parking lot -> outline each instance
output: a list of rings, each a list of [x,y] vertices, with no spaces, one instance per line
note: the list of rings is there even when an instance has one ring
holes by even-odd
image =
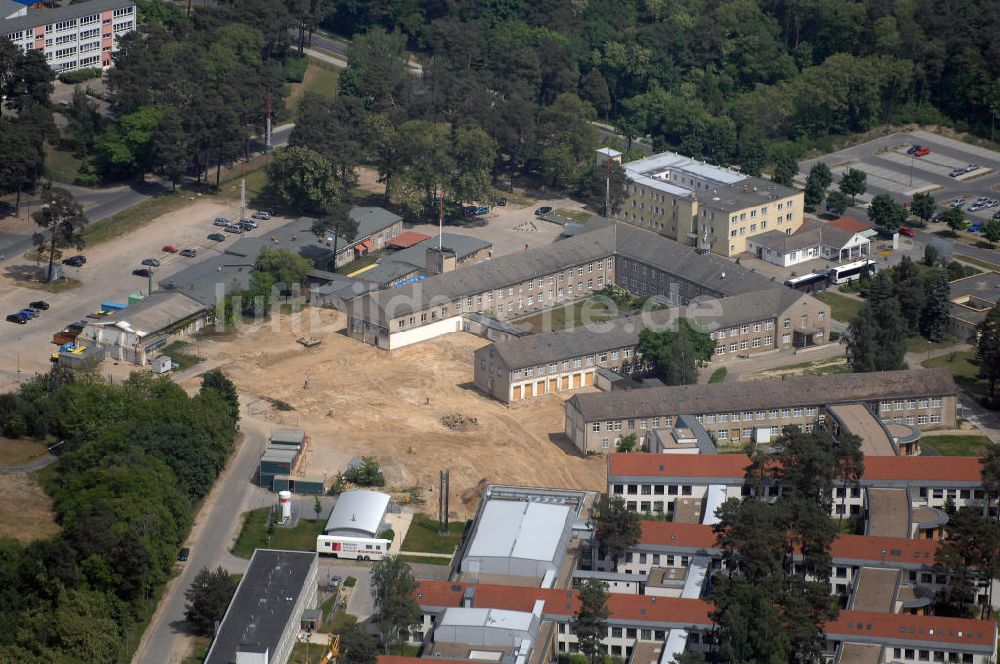
[[[148,293],[148,279],[132,275],[133,270],[140,268],[142,259],[154,258],[160,261],[159,267],[152,268],[154,282],[168,277],[186,267],[217,253],[238,239],[238,234],[224,233],[224,242],[206,240],[207,234],[223,230],[211,224],[216,216],[239,218],[238,205],[214,198],[193,201],[191,205],[166,215],[133,233],[80,251],[88,258],[86,264],[79,268],[65,267],[65,277],[81,282],[78,286],[58,293],[51,293],[25,285],[25,278],[40,266],[19,256],[8,256],[0,266],[0,319],[24,308],[32,301],[45,300],[51,307],[23,325],[0,320],[0,344],[5,350],[0,356],[0,389],[9,389],[18,379],[48,370],[50,354],[57,348],[51,343],[52,335],[69,323],[84,319],[90,313],[96,312],[104,301],[126,301],[130,293]],[[179,249],[194,248],[198,254],[194,257],[186,257],[161,251],[164,245],[171,245]],[[246,235],[266,233],[269,226],[285,223],[288,219],[274,218]]]
[[[920,192],[931,193],[941,209],[957,198],[964,198],[967,206],[980,197],[1000,199],[1000,153],[920,130],[910,132],[893,134],[816,159],[811,159],[800,163],[800,179],[804,181],[810,168],[819,161],[826,163],[832,171],[835,184],[844,172],[852,168],[864,171],[867,175],[867,192],[861,199],[867,200],[878,194],[888,194],[900,202],[909,202],[913,194]],[[997,209],[986,208],[968,212],[969,219],[974,222],[986,221]],[[924,156],[907,153],[912,148],[919,145],[929,150]],[[958,169],[968,169],[966,173],[950,175]]]

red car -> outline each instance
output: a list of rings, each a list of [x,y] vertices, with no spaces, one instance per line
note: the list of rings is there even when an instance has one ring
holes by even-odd
[[[907,227],[899,227],[899,234],[909,237],[914,237],[914,231]]]
[[[165,245],[162,249],[163,252],[172,253],[176,253],[179,251],[178,250],[175,246],[171,245]]]
[[[931,151],[925,147],[921,147],[914,151],[914,156],[918,157],[922,157],[928,155]]]

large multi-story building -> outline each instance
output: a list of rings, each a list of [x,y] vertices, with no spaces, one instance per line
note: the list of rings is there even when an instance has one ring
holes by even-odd
[[[607,452],[624,434],[635,433],[642,437],[649,430],[670,428],[678,415],[694,415],[719,443],[766,439],[788,425],[797,425],[807,431],[828,423],[827,407],[839,404],[861,404],[883,422],[921,428],[953,425],[956,417],[957,389],[950,373],[942,368],[871,373],[816,376],[790,376],[780,379],[662,387],[574,395],[566,402],[565,433],[582,452]]]
[[[522,251],[396,288],[372,292],[355,299],[350,306],[348,332],[356,338],[385,349],[393,349],[463,329],[463,315],[473,313],[490,315],[501,321],[518,318],[590,296],[609,284],[616,284],[638,295],[656,296],[673,305],[686,305],[698,298],[721,298],[769,290],[781,285],[773,279],[710,254],[700,255],[694,248],[624,224],[610,222],[548,246]],[[799,346],[825,343],[829,337],[819,328],[801,328],[799,318],[793,319],[783,334],[800,334]]]
[[[734,170],[705,163],[671,152],[665,152],[624,164],[624,170],[628,181],[626,199],[617,218],[684,243],[725,256],[734,256],[746,251],[748,238],[774,231],[793,234],[803,222],[804,195],[802,191],[763,179],[742,174]]]
[[[699,298],[685,307],[653,311],[563,331],[547,332],[494,343],[477,350],[474,356],[474,382],[478,388],[505,403],[556,392],[564,392],[593,384],[597,369],[604,368],[622,375],[642,374],[648,368],[638,355],[639,334],[645,329],[673,329],[681,316],[708,330],[716,345],[714,362],[770,351],[786,350],[825,342],[829,337],[830,307],[815,298],[779,285],[767,289],[715,299],[708,306]]]
[[[112,56],[118,49],[119,38],[137,28],[136,6],[129,0],[88,0],[90,1],[44,10],[29,9],[26,14],[0,21],[0,35],[4,35],[24,51],[36,50],[42,52],[51,68],[57,73],[86,68],[109,68],[113,65]]]

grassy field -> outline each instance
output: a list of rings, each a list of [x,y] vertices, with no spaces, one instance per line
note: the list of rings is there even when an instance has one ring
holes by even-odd
[[[379,254],[368,254],[346,264],[338,268],[336,272],[340,274],[349,275],[354,273],[377,262],[379,258]]]
[[[0,438],[0,466],[9,465],[17,465],[26,463],[39,456],[44,455],[47,449],[45,444],[33,440]]]
[[[234,555],[249,559],[256,548],[269,548],[302,551],[315,551],[317,536],[322,533],[325,522],[302,519],[294,528],[275,527],[269,541],[267,530],[267,520],[271,507],[265,507],[247,513],[239,536],[233,548]]]
[[[567,305],[547,310],[513,321],[516,324],[527,327],[532,332],[555,330],[567,330],[589,324],[603,322],[622,316],[632,315],[641,311],[641,305],[630,305],[623,307],[609,307],[605,300],[591,299],[577,301]]]
[[[327,98],[333,98],[337,92],[340,73],[340,69],[332,65],[310,57],[308,68],[302,82],[291,84],[292,92],[286,100],[286,105],[292,113],[294,118],[300,103],[306,92],[311,92]]]
[[[175,341],[163,349],[163,353],[170,357],[175,369],[182,370],[186,369],[200,362],[202,360],[195,354],[188,351],[192,350],[191,344],[181,341]]]
[[[708,381],[710,383],[720,383],[724,381],[726,377],[728,372],[726,367],[720,367],[713,372],[710,377]]]
[[[195,199],[194,194],[179,191],[178,192],[165,194],[148,199],[128,209],[87,225],[83,233],[86,244],[90,246],[115,239],[138,229],[163,215],[181,208]]]
[[[828,304],[831,308],[831,315],[833,319],[846,323],[857,315],[864,303],[858,300],[844,296],[834,292],[828,291],[814,294],[816,298]]]
[[[985,453],[986,447],[990,441],[985,436],[977,435],[925,435],[919,440],[925,454],[935,453],[942,456],[981,456]]]
[[[956,352],[929,359],[921,364],[926,368],[944,367],[950,370],[957,384],[971,394],[978,396],[985,396],[988,392],[988,383],[978,377],[978,368],[975,357],[975,351],[970,350]]]
[[[71,151],[62,149],[46,144],[45,168],[47,176],[52,180],[63,183],[73,184],[81,164],[82,160],[74,156]]]
[[[449,522],[449,535],[443,536],[438,534],[436,520],[422,513],[416,513],[401,547],[402,551],[450,554],[454,552],[457,547],[465,528],[465,522]]]
[[[451,564],[451,560],[446,558],[427,556],[407,555],[402,553],[399,557],[409,563],[426,564],[432,565],[447,566]]]
[[[554,210],[554,213],[581,223],[586,223],[594,215],[591,213],[583,210],[569,209],[561,209],[563,208]]]
[[[941,342],[931,342],[922,337],[916,336],[906,338],[905,347],[907,352],[919,353],[932,351],[950,347],[962,343],[959,339],[950,336]]]

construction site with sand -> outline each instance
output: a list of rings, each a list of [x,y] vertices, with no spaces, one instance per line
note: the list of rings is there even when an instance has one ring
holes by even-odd
[[[451,472],[451,511],[460,517],[471,516],[484,482],[603,489],[606,481],[606,459],[581,456],[563,436],[564,419],[563,400],[552,394],[511,409],[481,393],[473,385],[472,353],[490,341],[461,331],[394,351],[382,351],[345,336],[345,314],[331,310],[307,308],[296,314],[275,314],[271,320],[198,345],[205,364],[223,369],[251,404],[251,414],[274,422],[274,426],[306,429],[311,440],[301,474],[331,479],[356,457],[377,457],[390,491],[401,493],[418,487],[432,510],[439,469]],[[301,338],[320,341],[311,347],[297,341]]]

